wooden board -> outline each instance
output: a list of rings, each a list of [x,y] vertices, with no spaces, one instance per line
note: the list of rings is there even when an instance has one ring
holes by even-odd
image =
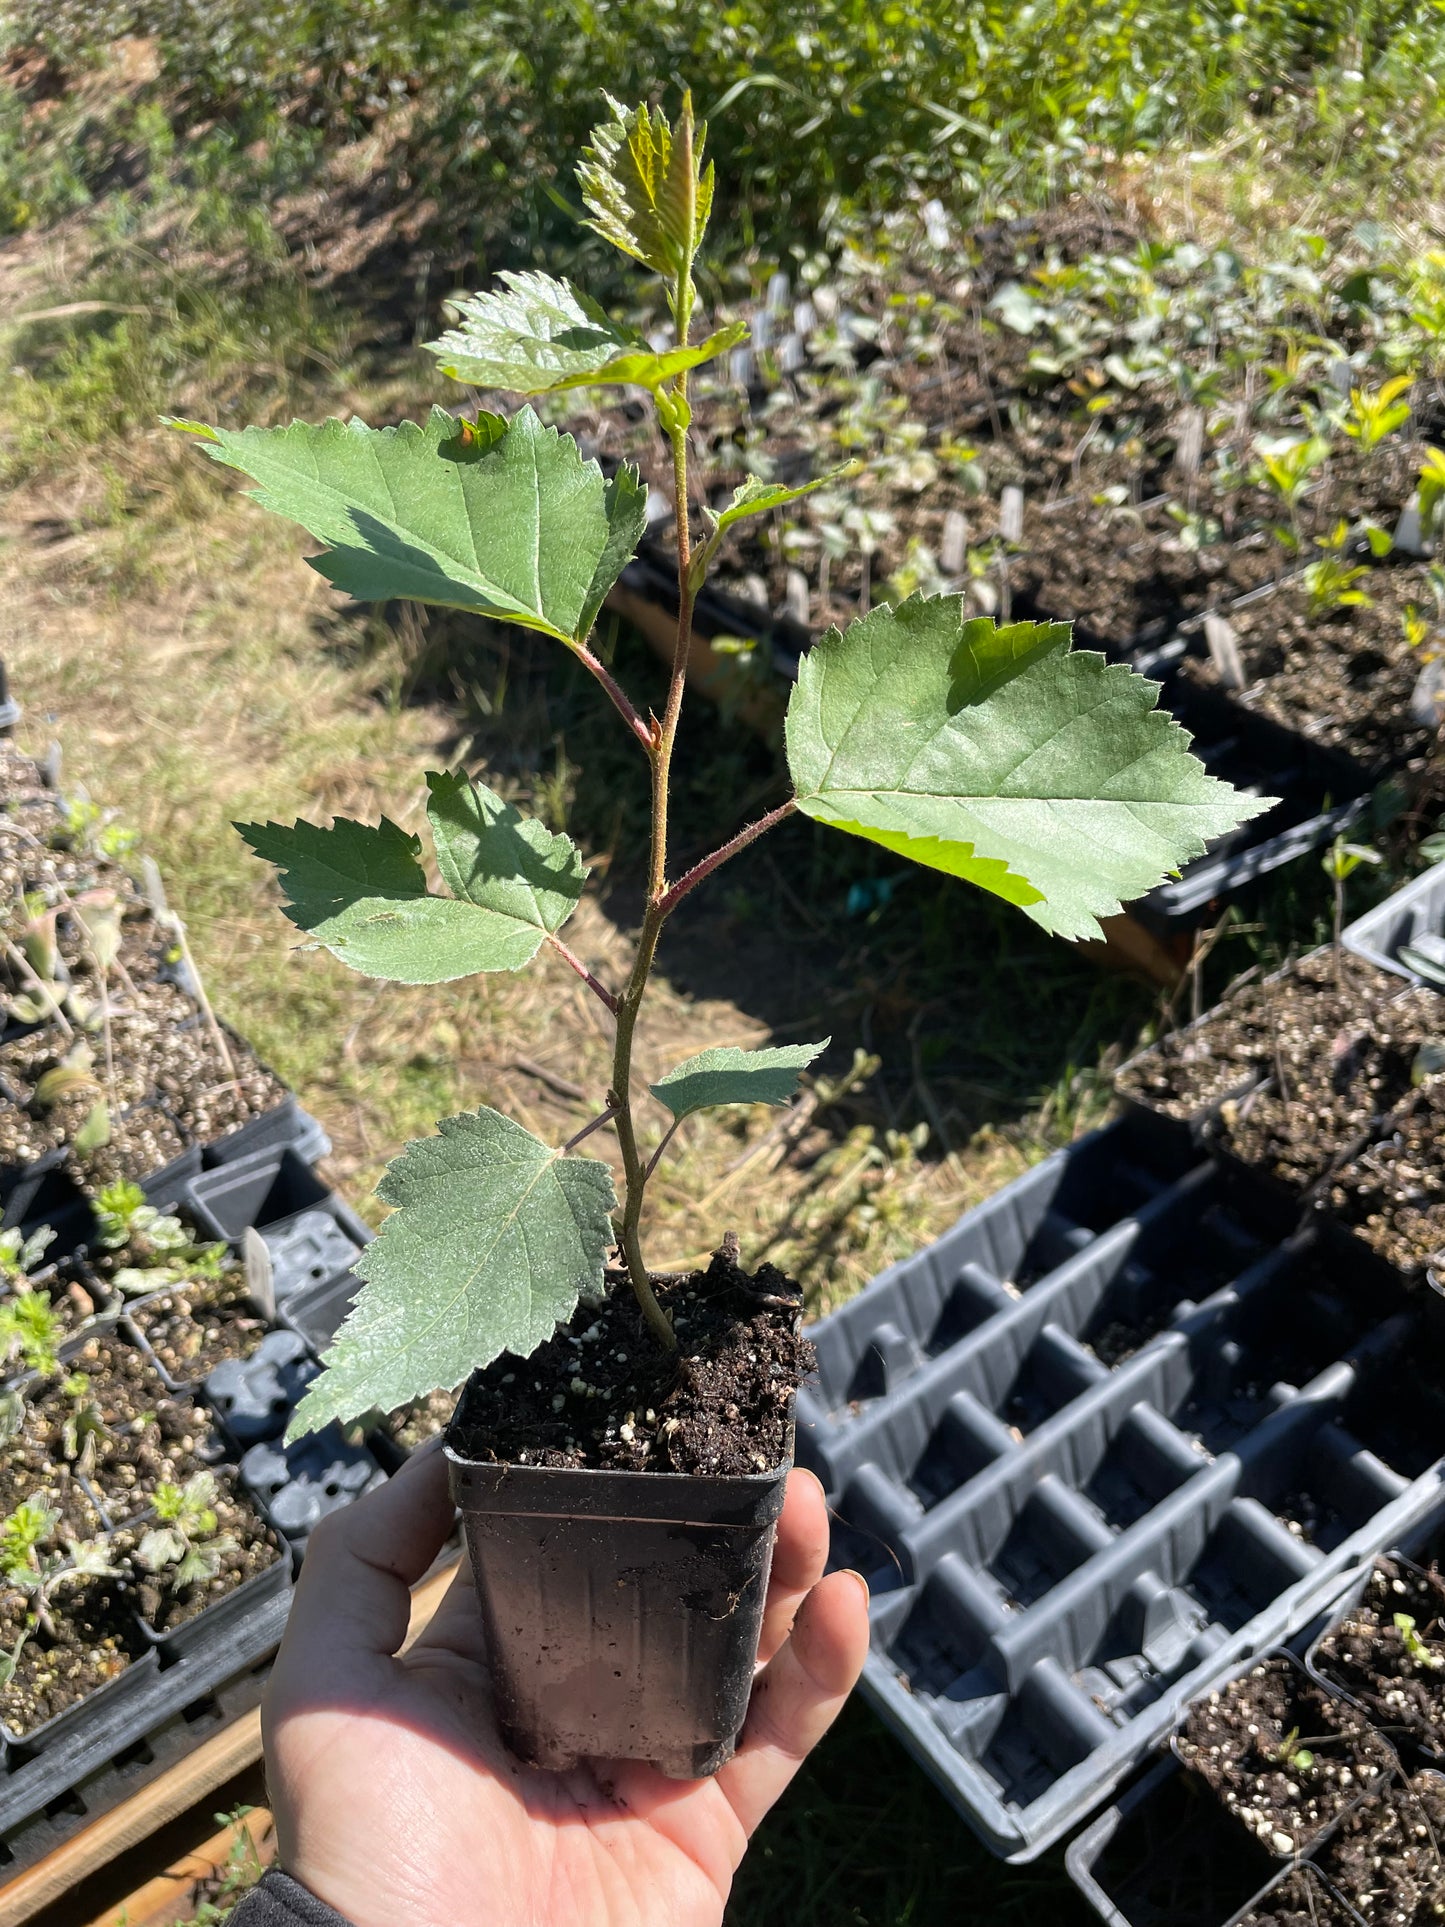
[[[17,1927],[62,1898],[80,1881],[194,1808],[199,1854],[213,1844],[214,1822],[206,1805],[216,1789],[261,1758],[261,1713],[258,1708],[239,1718],[126,1799],[104,1813],[0,1889],[0,1927]],[[454,1577],[455,1561],[423,1582],[415,1591],[408,1643],[416,1638],[430,1620]],[[118,1918],[138,1927],[145,1916],[125,1910],[131,1902],[123,1899],[102,1918],[108,1927]],[[132,1896],[137,1905],[149,1893],[148,1905],[155,1906],[156,1883],[150,1879]]]
[[[276,1853],[272,1815],[263,1807],[256,1807],[179,1858],[164,1871],[91,1918],[84,1927],[154,1927],[173,1927],[196,1911],[198,1886],[222,1874],[236,1862],[238,1848],[251,1867],[267,1867]]]

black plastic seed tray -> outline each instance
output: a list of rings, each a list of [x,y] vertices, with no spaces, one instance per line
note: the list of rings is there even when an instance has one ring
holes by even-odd
[[[237,1667],[226,1679],[191,1699],[178,1711],[153,1719],[138,1736],[118,1745],[111,1755],[95,1760],[77,1756],[74,1776],[29,1815],[4,1829],[0,1841],[0,1886],[53,1851],[82,1828],[193,1752],[198,1745],[260,1704],[271,1665],[269,1653],[251,1664]]]
[[[1445,1432],[1439,1395],[1412,1380],[1422,1313],[1315,1231],[1279,1242],[1276,1218],[1238,1181],[1144,1119],[1127,1118],[1038,1166],[815,1328],[819,1383],[799,1396],[799,1457],[823,1479],[834,1517],[833,1560],[868,1577],[873,1639],[863,1684],[875,1706],[993,1850],[1028,1860],[1082,1819],[1171,1726],[1181,1706],[1240,1659],[1288,1636],[1345,1587],[1359,1565],[1408,1526],[1439,1490]]]
[[[0,1776],[0,1839],[47,1808],[86,1778],[100,1771],[139,1740],[272,1652],[279,1642],[290,1603],[290,1588],[265,1600],[238,1622],[224,1619],[170,1666],[156,1671],[146,1680],[145,1691],[123,1702],[96,1708],[95,1716],[32,1759],[19,1762],[13,1753],[8,1771]]]
[[[1346,927],[1341,936],[1345,948],[1366,961],[1410,979],[1445,988],[1445,862],[1434,865]]]

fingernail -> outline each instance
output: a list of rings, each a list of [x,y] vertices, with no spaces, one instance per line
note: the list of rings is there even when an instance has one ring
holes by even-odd
[[[855,1569],[846,1568],[842,1570],[845,1575],[856,1582],[863,1594],[865,1602],[871,1602],[871,1591],[867,1579]]]

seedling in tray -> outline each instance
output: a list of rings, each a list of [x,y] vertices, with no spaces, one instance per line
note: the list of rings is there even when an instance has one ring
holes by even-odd
[[[166,1481],[157,1486],[153,1502],[157,1523],[144,1533],[134,1556],[147,1573],[161,1577],[177,1592],[218,1574],[225,1555],[235,1547],[232,1535],[219,1531],[215,1505],[217,1490],[214,1472],[204,1469],[194,1474],[182,1487]]]
[[[0,1574],[5,1586],[23,1595],[28,1607],[25,1623],[13,1648],[0,1654],[0,1688],[10,1683],[25,1643],[37,1628],[52,1640],[57,1633],[51,1606],[61,1587],[115,1574],[103,1540],[67,1541],[63,1551],[51,1545],[59,1514],[36,1499],[22,1501],[0,1526]]]
[[[791,1396],[805,1365],[795,1288],[769,1267],[748,1278],[734,1242],[691,1278],[656,1276],[644,1252],[647,1183],[679,1125],[711,1107],[786,1103],[828,1040],[754,1051],[705,1049],[640,1091],[633,1061],[638,1021],[663,929],[695,887],[795,812],[991,890],[1061,936],[1079,938],[1268,802],[1237,795],[1189,756],[1187,734],[1155,706],[1158,688],[1098,655],[1070,652],[1068,625],[969,620],[961,596],[911,597],[825,635],[802,662],[785,724],[790,794],[679,876],[669,868],[669,800],[695,599],[731,530],[812,489],[751,479],[695,522],[688,479],[691,371],[742,340],[742,323],[694,339],[696,265],[708,222],[714,176],[686,99],[678,120],[611,102],[578,171],[593,230],[663,280],[673,326],[662,346],[639,339],[569,283],[528,271],[457,303],[455,328],[431,346],[449,375],[476,388],[535,396],[608,383],[646,391],[672,454],[678,611],[671,675],[660,715],[640,712],[591,643],[594,621],[645,529],[646,488],[631,466],[609,478],[530,408],[464,417],[436,407],[423,424],[224,429],[179,423],[325,546],[314,565],[343,592],[364,600],[412,598],[519,624],[592,675],[651,774],[652,811],[641,928],[625,982],[605,984],[560,936],[587,882],[582,850],[460,770],[428,775],[426,805],[440,890],[423,867],[421,840],[392,822],[240,826],[251,848],[278,867],[292,922],[359,972],[399,983],[435,983],[527,965],[545,946],[575,972],[613,1025],[612,1075],[590,1123],[559,1149],[488,1107],[441,1120],[437,1135],[409,1144],[378,1187],[392,1214],[357,1266],[365,1286],[292,1421],[291,1437],[468,1381],[448,1441],[489,1626],[501,1721],[517,1750],[549,1766],[607,1754],[653,1759],[671,1773],[710,1771],[726,1757],[746,1705],[772,1529],[791,1452]],[[616,1134],[624,1183],[619,1203],[608,1164],[577,1149],[602,1128]],[[539,1611],[509,1603],[518,1572],[527,1577],[554,1635],[538,1641]],[[728,1512],[732,1546],[704,1545],[710,1506]],[[558,1523],[589,1509],[615,1521],[606,1534]],[[669,1121],[658,1136],[643,1115],[648,1094]],[[661,1577],[689,1545],[688,1580]]]
[[[104,1188],[95,1200],[96,1242],[103,1250],[121,1252],[130,1262],[115,1269],[109,1281],[127,1296],[148,1293],[191,1280],[221,1278],[227,1253],[224,1243],[200,1242],[180,1218],[150,1204],[140,1186],[121,1179]]]

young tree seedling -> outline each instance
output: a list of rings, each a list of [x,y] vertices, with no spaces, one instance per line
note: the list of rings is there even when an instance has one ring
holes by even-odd
[[[259,499],[324,545],[312,564],[343,593],[367,602],[409,598],[514,623],[588,672],[649,770],[651,811],[641,927],[625,981],[606,984],[560,936],[587,883],[583,851],[459,769],[427,776],[427,812],[439,889],[424,866],[421,839],[390,821],[239,825],[252,850],[278,868],[291,922],[359,972],[396,983],[433,984],[526,966],[545,946],[577,974],[613,1025],[611,1080],[593,1122],[559,1150],[489,1107],[442,1119],[436,1135],[409,1144],[378,1186],[393,1211],[357,1266],[366,1284],[290,1425],[294,1435],[451,1388],[504,1351],[528,1356],[604,1281],[614,1245],[654,1342],[670,1351],[677,1343],[643,1251],[643,1206],[657,1146],[649,1147],[633,1059],[639,1018],[665,925],[694,890],[737,854],[795,813],[996,893],[1063,938],[1096,938],[1103,919],[1269,803],[1208,776],[1149,681],[1097,654],[1071,651],[1069,624],[971,620],[961,596],[913,597],[824,634],[803,659],[786,718],[787,797],[677,875],[668,839],[674,755],[690,654],[694,602],[720,546],[743,521],[778,510],[837,475],[792,486],[753,477],[724,501],[695,508],[689,485],[690,374],[745,339],[743,323],[698,332],[696,270],[712,203],[714,174],[687,97],[674,124],[658,109],[612,103],[583,157],[578,180],[593,231],[662,280],[672,321],[669,340],[653,347],[570,283],[536,271],[503,273],[496,288],[456,302],[456,326],[430,346],[447,375],[476,389],[535,397],[612,384],[645,392],[671,456],[678,611],[667,693],[660,714],[642,714],[592,644],[593,623],[645,530],[647,487],[627,464],[610,477],[534,412],[431,415],[380,430],[357,420],[239,430],[175,422],[258,485]],[[651,1084],[650,1095],[674,1123],[716,1106],[786,1103],[827,1040],[759,1050],[704,1049]],[[615,1131],[624,1176],[620,1201],[606,1163],[574,1152],[589,1133]]]
[[[0,1230],[0,1285],[13,1292],[30,1290],[32,1279],[42,1270],[44,1257],[57,1235],[53,1227],[43,1224],[26,1237],[18,1226]]]
[[[29,1602],[26,1622],[12,1650],[0,1654],[0,1687],[10,1682],[26,1641],[37,1628],[53,1639],[56,1632],[51,1604],[62,1587],[98,1577],[118,1576],[103,1540],[67,1540],[63,1551],[52,1546],[53,1536],[60,1514],[35,1497],[20,1503],[0,1525],[0,1579]]]
[[[1406,374],[1392,378],[1377,389],[1355,387],[1350,390],[1348,409],[1341,423],[1344,434],[1358,443],[1362,453],[1369,453],[1389,435],[1409,421],[1411,410],[1408,394],[1413,384],[1413,375]]]
[[[223,1242],[199,1242],[180,1218],[150,1205],[140,1185],[119,1179],[103,1188],[94,1202],[97,1242],[104,1250],[123,1251],[130,1263],[114,1272],[111,1281],[124,1295],[136,1295],[195,1280],[218,1280],[226,1272],[227,1248]]]
[[[60,1431],[62,1453],[66,1461],[80,1475],[88,1477],[93,1471],[100,1442],[111,1436],[94,1393],[93,1383],[88,1373],[76,1372],[68,1375],[60,1387],[67,1406]]]
[[[134,1555],[138,1564],[153,1576],[167,1575],[166,1582],[174,1591],[181,1591],[200,1581],[216,1577],[225,1555],[235,1549],[236,1542],[230,1534],[219,1532],[216,1509],[217,1483],[214,1472],[204,1469],[195,1473],[183,1486],[164,1481],[156,1486],[153,1503],[158,1524],[146,1530]]]
[[[1333,885],[1333,964],[1336,987],[1343,982],[1343,957],[1342,934],[1345,906],[1345,885],[1349,877],[1362,865],[1377,867],[1383,863],[1383,857],[1371,847],[1351,842],[1342,834],[1336,836],[1322,860],[1322,866]]]
[[[64,1336],[64,1327],[46,1290],[24,1289],[0,1303],[0,1355],[7,1366],[19,1358],[29,1370],[50,1378],[59,1371],[59,1348]]]

